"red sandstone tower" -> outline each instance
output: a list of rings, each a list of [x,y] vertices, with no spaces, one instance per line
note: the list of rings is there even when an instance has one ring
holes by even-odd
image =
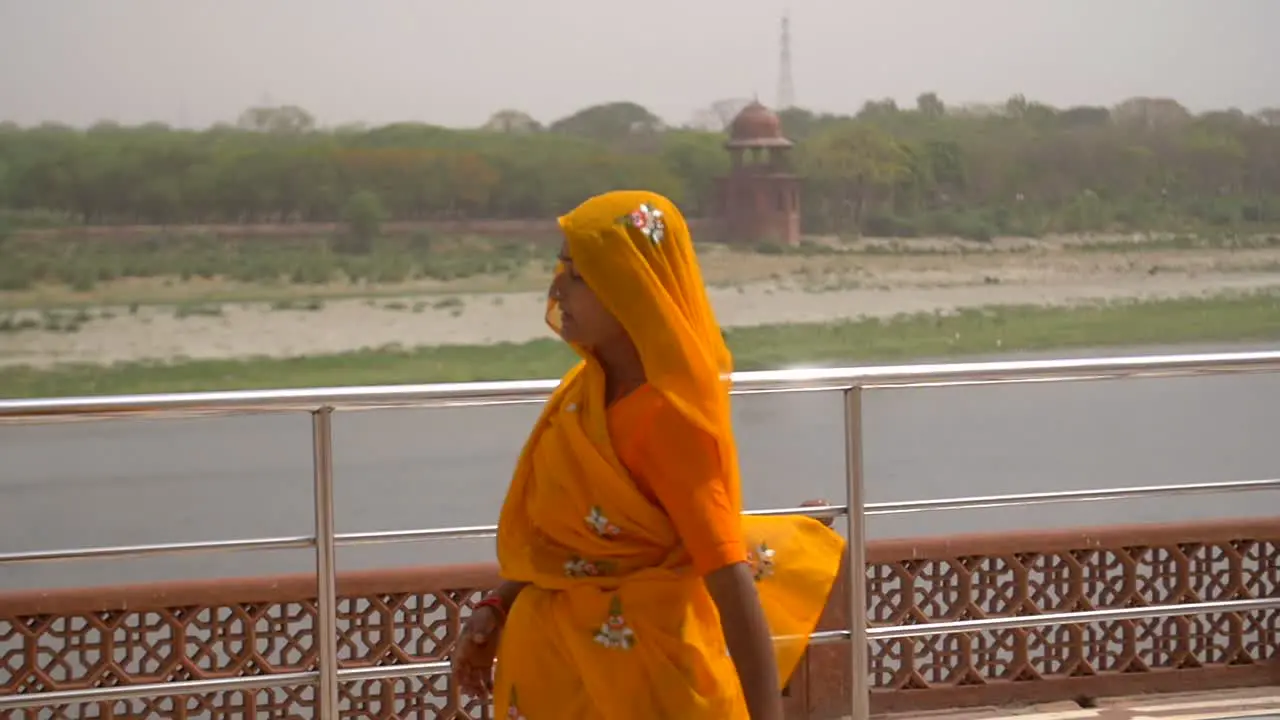
[[[728,241],[732,243],[772,243],[795,245],[800,241],[799,179],[792,171],[790,156],[793,143],[783,136],[780,120],[776,114],[755,100],[745,107],[730,124],[728,140],[725,145],[731,156],[732,168],[728,176],[719,180],[719,202]]]

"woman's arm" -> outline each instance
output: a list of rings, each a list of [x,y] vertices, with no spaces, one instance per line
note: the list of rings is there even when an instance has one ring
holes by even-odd
[[[705,583],[719,611],[723,633],[730,653],[736,667],[750,716],[754,720],[781,720],[783,716],[778,672],[770,633],[749,567],[746,563],[733,563],[705,575]]]
[[[770,632],[749,564],[735,487],[727,481],[718,439],[690,421],[656,394],[657,403],[648,417],[636,422],[630,444],[617,448],[618,455],[641,487],[651,492],[670,519],[691,560],[693,572],[701,576],[719,611],[723,633],[731,654],[752,720],[782,720],[780,681]]]
[[[504,611],[509,612],[519,594],[528,584],[527,582],[505,581],[495,589],[492,594],[500,598]]]

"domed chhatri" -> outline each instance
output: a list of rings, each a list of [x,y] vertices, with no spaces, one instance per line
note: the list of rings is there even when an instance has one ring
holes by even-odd
[[[763,148],[774,147],[791,147],[792,143],[784,137],[781,122],[777,114],[757,101],[753,101],[741,110],[730,124],[727,147],[759,147]]]
[[[793,143],[784,136],[779,116],[756,100],[742,109],[728,126],[728,136],[725,146],[731,157],[731,170],[728,176],[719,179],[719,210],[727,241],[735,243],[772,243],[796,246],[800,239],[799,180],[792,170],[790,158]]]

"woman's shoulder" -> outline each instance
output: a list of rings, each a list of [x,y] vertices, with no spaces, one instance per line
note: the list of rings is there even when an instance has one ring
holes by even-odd
[[[686,436],[695,431],[692,421],[663,393],[651,384],[644,384],[616,403],[610,410],[610,423],[636,437],[649,438],[653,437],[668,438],[672,436]]]
[[[652,385],[645,383],[615,402],[608,410],[611,424],[625,425],[629,430],[647,429],[669,404],[665,397]]]

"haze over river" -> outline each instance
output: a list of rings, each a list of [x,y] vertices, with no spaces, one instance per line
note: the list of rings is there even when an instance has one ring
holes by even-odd
[[[869,502],[1280,477],[1280,375],[1237,376],[870,391],[865,402],[867,493]],[[209,418],[65,423],[34,426],[0,425],[0,552],[113,545],[304,535],[313,533],[311,426],[306,413]],[[528,405],[440,410],[390,410],[338,413],[334,419],[337,531],[350,532],[493,524],[517,453],[539,408]],[[752,508],[791,506],[811,497],[844,502],[844,456],[841,402],[836,392],[737,397],[736,416],[747,504]],[[868,534],[876,538],[1280,514],[1280,492],[1255,492],[869,518]],[[0,590],[313,571],[312,551],[205,554],[150,559],[0,566]],[[492,558],[493,539],[338,549],[339,569],[479,561]]]

